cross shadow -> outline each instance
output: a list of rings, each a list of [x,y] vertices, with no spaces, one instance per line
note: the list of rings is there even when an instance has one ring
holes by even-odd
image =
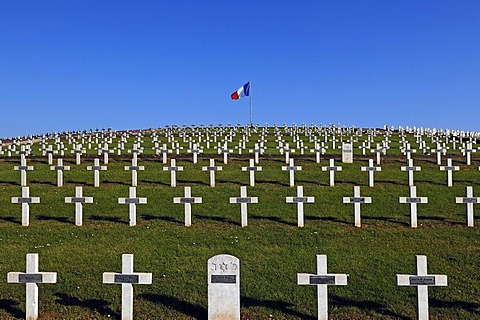
[[[162,216],[156,216],[148,214],[144,214],[140,217],[145,220],[161,220],[169,222],[171,222],[184,225],[184,222],[179,220],[172,217]]]
[[[289,183],[285,183],[277,181],[269,180],[257,180],[257,178],[255,182],[256,184],[258,183],[273,184],[286,187],[290,187]]]
[[[120,185],[127,186],[131,186],[131,183],[127,183],[122,181],[103,180],[102,182],[101,180],[101,183],[113,185]]]
[[[198,181],[187,180],[177,179],[177,183],[180,183],[188,185],[199,185],[210,186],[210,182]],[[217,182],[219,181],[217,180],[216,180]],[[169,186],[171,185],[169,184],[168,184]]]
[[[91,214],[90,219],[100,221],[106,221],[118,223],[125,224],[130,224],[118,217],[114,217],[102,215],[92,215]]]
[[[346,221],[334,217],[324,216],[326,217],[313,216],[305,215],[305,219],[311,220],[324,221],[328,221],[347,225],[351,224]]]
[[[32,183],[39,184],[43,184],[51,186],[55,186],[56,188],[57,184],[54,182],[47,181],[35,180],[30,180],[31,183],[34,184]]]
[[[410,226],[410,224],[404,222],[398,221],[395,220],[389,217],[378,217],[362,215],[362,219],[369,220],[377,220],[391,223],[398,224],[404,226]]]
[[[400,185],[404,185],[395,181],[379,180],[375,179],[374,182],[375,186],[377,184],[389,184],[397,186]],[[408,182],[407,183],[408,185]],[[368,186],[368,183],[367,184]]]
[[[174,297],[162,294],[156,294],[146,293],[138,295],[138,298],[146,300],[155,303],[160,304],[170,309],[173,309],[195,319],[207,319],[207,310],[201,306],[193,304],[189,302],[180,300]]]
[[[120,314],[115,312],[107,306],[110,304],[106,301],[98,299],[92,299],[80,300],[79,298],[68,295],[68,294],[58,292],[54,294],[57,297],[56,302],[62,305],[67,306],[76,306],[89,309],[93,311],[97,312],[104,316],[112,317],[114,319],[121,319]]]
[[[264,216],[254,215],[250,215],[249,218],[263,220],[268,220],[291,226],[297,226],[297,224],[295,223],[289,222],[282,219],[278,217],[274,216]]]
[[[358,301],[338,296],[339,295],[331,294],[329,292],[329,305],[334,305],[348,307],[354,307],[359,309],[366,310],[370,312],[373,311],[383,316],[387,316],[402,320],[409,320],[410,318],[396,313],[388,309],[388,305],[387,305],[372,301]]]
[[[72,180],[69,179],[65,181],[66,183],[75,184],[77,186],[93,186],[93,185],[88,183],[84,181],[80,181]]]
[[[243,183],[241,181],[227,180],[217,179],[216,182],[218,183],[233,184],[238,185]]]
[[[213,216],[201,215],[197,215],[195,216],[197,219],[206,220],[212,220],[216,221],[233,225],[238,226],[242,224],[237,222],[236,222],[224,217]]]
[[[20,303],[11,299],[0,299],[0,309],[3,309],[15,318],[20,319],[25,317],[25,315],[23,311],[16,306]]]
[[[72,223],[67,217],[54,217],[43,215],[38,215],[36,218],[39,220],[47,220],[45,221],[51,220],[60,222],[69,224],[73,224]]]
[[[261,306],[273,310],[279,310],[282,314],[292,316],[306,320],[313,320],[317,319],[316,317],[299,312],[293,309],[294,305],[290,303],[284,301],[274,300],[262,300],[254,298],[249,297],[241,296],[241,306],[246,308],[250,307]]]
[[[15,182],[11,181],[3,181],[1,182],[0,183],[1,184],[5,184],[15,186],[20,186],[20,183]]]
[[[430,306],[434,307],[443,308],[458,308],[469,311],[473,315],[480,316],[480,304],[476,303],[461,301],[444,301],[433,298],[429,298]]]
[[[15,217],[0,217],[0,220],[3,220],[9,222],[21,224],[21,221]]]
[[[436,221],[442,222],[447,224],[458,225],[463,225],[466,223],[462,222],[450,220],[447,220],[447,219],[443,217],[433,216],[427,216],[419,215],[419,219],[431,220]]]
[[[169,183],[164,182],[157,180],[140,180],[138,181],[139,183],[152,184],[159,185],[168,186],[168,187],[172,185]]]

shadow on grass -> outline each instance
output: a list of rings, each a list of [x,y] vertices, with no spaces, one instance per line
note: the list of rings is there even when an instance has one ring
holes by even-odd
[[[19,181],[17,184],[17,182],[9,181],[0,181],[0,184],[3,185],[3,184],[15,186],[20,186],[20,185]]]
[[[255,183],[258,184],[262,183],[267,184],[272,184],[286,187],[290,187],[289,183],[285,183],[277,181],[269,180],[256,180]]]
[[[131,183],[129,183],[121,181],[105,180],[104,180],[100,182],[102,183],[100,184],[115,185],[120,185],[127,186],[131,186]]]
[[[239,226],[241,225],[241,223],[233,221],[225,217],[214,216],[200,215],[195,215],[195,218],[202,220],[211,220],[229,224]]]
[[[217,179],[216,182],[217,183],[227,184],[242,185],[242,182],[241,181],[229,180]]]
[[[30,180],[30,183],[35,184],[33,183],[38,184],[42,184],[46,185],[53,186],[57,187],[57,183],[55,182],[46,181],[36,180]]]
[[[14,217],[0,217],[0,220],[4,220],[5,221],[14,223],[21,224],[21,222],[18,218]]]
[[[465,225],[465,222],[461,222],[457,221],[449,220],[447,218],[435,216],[426,216],[420,215],[419,217],[420,219],[437,221],[442,222],[447,224],[456,225]]]
[[[78,186],[85,186],[85,187],[89,186],[93,186],[93,184],[90,184],[84,181],[80,181],[72,180],[68,179],[70,180],[66,180],[65,182],[70,184],[74,184]]]
[[[160,304],[170,309],[173,309],[186,315],[192,317],[196,319],[207,319],[207,310],[201,306],[190,303],[186,301],[183,301],[171,296],[160,294],[153,294],[148,293],[144,294],[141,294],[137,297],[155,303]]]
[[[47,220],[56,221],[63,223],[72,224],[74,223],[68,218],[66,217],[55,217],[44,215],[39,215],[35,217],[39,220],[49,221]]]
[[[157,185],[168,186],[166,187],[172,186],[170,185],[172,184],[168,183],[158,180],[142,180],[144,179],[137,181],[140,183],[150,184]]]
[[[395,224],[399,224],[399,225],[407,227],[411,225],[405,222],[399,221],[398,221],[392,218],[388,217],[369,216],[368,216],[364,215],[363,214],[362,219],[369,220],[375,220],[387,222]]]
[[[294,305],[290,303],[282,301],[276,300],[263,300],[242,296],[241,297],[241,306],[246,308],[251,307],[259,306],[264,307],[268,309],[279,311],[283,314],[297,317],[306,320],[314,320],[318,318],[302,313],[301,313],[293,309]]]
[[[479,316],[480,316],[480,304],[476,303],[461,301],[444,301],[433,298],[429,298],[430,305],[431,307],[442,308],[446,308],[461,309],[466,310],[474,315]]]
[[[18,319],[24,318],[25,316],[24,312],[16,306],[19,304],[19,303],[11,299],[0,299],[0,309],[4,310],[14,317]]]
[[[127,224],[127,225],[130,224],[126,221],[125,221],[118,217],[114,217],[102,215],[92,215],[91,214],[90,219],[100,221],[106,221],[118,223]]]
[[[140,217],[145,220],[161,220],[169,222],[171,222],[184,225],[184,222],[172,217],[164,216],[156,216],[148,214],[144,214]]]
[[[297,224],[295,223],[289,222],[282,219],[276,216],[266,216],[254,215],[250,215],[249,218],[253,219],[264,220],[268,220],[291,226],[297,226]]]
[[[197,185],[210,186],[210,183],[208,179],[208,182],[200,181],[185,180],[181,179],[177,179],[177,183],[181,183],[187,185]],[[169,183],[168,185],[170,185]]]
[[[344,220],[339,219],[335,217],[331,217],[327,216],[326,217],[322,216],[315,216],[305,215],[305,219],[307,220],[326,221],[327,221],[349,225],[350,223]]]
[[[409,320],[410,318],[396,313],[388,309],[388,305],[372,301],[358,301],[349,299],[333,294],[329,294],[329,305],[332,306],[332,305],[348,307],[354,307],[363,310],[369,311],[373,311],[383,316],[387,316],[402,320]]]
[[[92,299],[80,300],[79,298],[68,295],[68,294],[58,292],[54,294],[57,298],[56,302],[62,305],[69,306],[76,306],[89,309],[95,312],[97,312],[103,316],[111,317],[114,319],[121,319],[121,315],[115,312],[107,306],[110,304],[106,301],[97,299]]]

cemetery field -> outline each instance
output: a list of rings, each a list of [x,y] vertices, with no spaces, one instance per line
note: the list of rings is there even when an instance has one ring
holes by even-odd
[[[76,165],[73,156],[62,157],[71,170],[64,172],[64,187],[57,187],[56,172],[51,170],[46,158],[39,155],[28,158],[28,164],[35,168],[27,173],[31,196],[42,198],[39,204],[30,203],[30,226],[22,226],[21,205],[11,203],[11,198],[21,196],[20,173],[12,168],[20,164],[19,156],[0,159],[0,275],[5,278],[9,271],[25,272],[26,253],[39,253],[39,270],[57,272],[57,284],[39,284],[39,301],[40,319],[121,319],[121,285],[102,284],[102,272],[121,272],[121,254],[134,253],[134,272],[153,272],[152,285],[134,285],[134,315],[136,319],[207,319],[207,260],[216,254],[231,254],[240,259],[241,319],[317,319],[317,286],[297,286],[297,273],[316,273],[316,254],[327,254],[329,273],[349,273],[348,286],[329,286],[329,316],[333,319],[415,319],[417,303],[416,287],[397,286],[395,274],[416,274],[415,255],[427,255],[428,273],[448,275],[448,287],[429,287],[430,319],[480,319],[480,220],[477,214],[472,228],[466,227],[466,205],[455,203],[455,197],[465,197],[465,186],[473,186],[475,194],[480,194],[480,174],[476,157],[468,167],[460,155],[449,156],[461,170],[453,173],[453,187],[446,186],[446,172],[439,170],[434,157],[414,156],[415,164],[423,169],[414,174],[418,197],[428,197],[428,204],[418,204],[418,228],[410,228],[410,204],[399,204],[399,197],[409,197],[407,173],[399,170],[406,165],[405,157],[395,154],[382,157],[382,171],[375,173],[375,187],[368,187],[368,173],[360,170],[373,157],[356,155],[354,164],[342,164],[338,154],[322,157],[321,163],[315,163],[315,155],[295,156],[295,165],[302,166],[302,171],[295,171],[295,186],[303,186],[304,196],[315,196],[315,203],[304,205],[305,227],[297,227],[297,205],[285,201],[286,197],[295,197],[298,189],[289,186],[289,173],[280,169],[286,165],[284,156],[271,156],[260,159],[261,171],[255,173],[255,186],[249,186],[249,173],[241,171],[252,155],[231,155],[226,165],[220,155],[208,154],[200,156],[197,164],[192,162],[191,156],[177,156],[177,165],[185,167],[177,176],[177,188],[170,187],[170,172],[164,171],[161,157],[146,154],[138,157],[138,164],[146,168],[138,173],[137,197],[146,197],[149,202],[137,206],[137,225],[129,227],[129,206],[118,202],[118,198],[128,197],[132,173],[123,169],[131,164],[131,158],[110,156],[108,170],[100,172],[100,188],[93,187],[93,173],[85,168],[93,164],[93,155],[82,156],[82,164]],[[7,283],[4,279],[0,284],[0,319],[15,319],[25,317],[25,285]],[[65,203],[65,197],[75,196],[75,186],[83,186],[83,195],[94,198],[93,204],[83,204],[83,226],[75,226],[74,205]],[[342,197],[353,197],[353,186],[360,186],[362,196],[372,198],[372,203],[361,204],[361,228],[354,227],[353,204],[343,204]],[[191,186],[192,197],[202,197],[202,203],[192,205],[192,227],[184,226],[184,204],[173,204],[173,198],[184,196],[184,186]],[[240,204],[229,204],[229,197],[240,197],[240,186],[248,186],[248,196],[258,197],[258,203],[248,203],[248,226],[241,228]],[[214,157],[223,170],[216,172],[216,187],[209,186],[209,173],[201,170]],[[343,171],[335,172],[335,186],[329,186],[329,174],[321,170],[332,156]]]

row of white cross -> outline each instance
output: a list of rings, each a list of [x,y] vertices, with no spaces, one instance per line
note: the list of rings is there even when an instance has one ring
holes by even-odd
[[[130,226],[136,226],[136,205],[141,204],[147,204],[147,198],[137,197],[136,192],[136,187],[129,187],[129,196],[126,198],[118,198],[118,204],[129,204],[129,221]],[[22,203],[22,226],[29,226],[29,205],[32,203],[40,203],[40,197],[31,197],[29,194],[29,187],[22,187],[22,197],[11,197],[11,203]],[[75,225],[82,226],[82,205],[85,203],[93,203],[93,197],[83,197],[83,187],[79,186],[75,188],[75,197],[65,197],[65,203],[75,203]],[[399,203],[406,203],[410,204],[411,225],[412,229],[417,227],[417,204],[422,203],[428,203],[428,197],[418,197],[416,193],[416,186],[410,186],[410,197],[399,197]],[[229,203],[241,204],[241,223],[242,227],[247,226],[247,205],[251,203],[258,203],[258,197],[247,197],[247,186],[240,186],[240,197],[229,197]],[[314,197],[305,197],[303,194],[303,186],[297,186],[297,195],[294,197],[286,197],[286,203],[297,203],[298,227],[304,227],[304,203],[314,203]],[[355,227],[361,227],[361,214],[360,205],[363,203],[372,203],[371,197],[362,197],[360,194],[360,186],[354,186],[354,193],[353,197],[343,197],[343,203],[354,203]],[[191,204],[202,203],[202,197],[191,197],[191,187],[184,187],[185,196],[172,198],[174,203],[185,205],[185,226],[191,226]],[[473,204],[480,202],[480,197],[473,197],[473,187],[467,185],[466,190],[466,197],[456,197],[456,203],[462,203],[467,205],[467,227],[474,227],[474,221]]]
[[[208,319],[214,320],[221,319],[233,319],[240,320],[240,260],[234,256],[222,254],[212,257],[207,261],[208,283]],[[26,284],[26,319],[38,319],[38,283],[57,283],[57,272],[39,272],[39,258],[37,253],[28,253],[26,257],[26,272],[8,272],[7,277],[7,283],[19,283]],[[103,272],[103,284],[122,284],[122,320],[133,319],[133,284],[152,284],[152,273],[146,273],[134,272],[133,263],[133,254],[122,254],[122,272]],[[427,274],[427,257],[423,255],[416,255],[417,273],[413,275],[397,274],[397,286],[417,286],[417,296],[418,300],[417,313],[419,320],[425,320],[429,318],[428,298],[428,286],[447,286],[447,275]],[[313,285],[317,286],[318,319],[328,320],[328,299],[327,286],[332,285],[347,285],[349,274],[327,273],[327,255],[317,255],[317,270],[316,274],[297,273],[297,285]]]
[[[329,159],[329,165],[320,167],[322,171],[329,172],[329,186],[335,186],[335,171],[342,171],[342,166],[334,166],[334,159]],[[94,171],[94,187],[100,187],[100,171],[106,171],[108,166],[101,166],[98,158],[94,160],[94,166],[87,166],[87,170]],[[294,166],[294,158],[289,158],[289,166],[282,166],[281,170],[289,172],[289,185],[293,187],[295,184],[295,171],[301,171],[303,166]],[[132,186],[138,186],[138,171],[146,170],[144,166],[138,166],[136,157],[133,157],[131,166],[125,166],[124,169],[132,172]],[[183,171],[184,167],[176,165],[176,159],[171,159],[171,165],[168,167],[163,167],[163,171],[170,171],[171,187],[177,187],[176,171]],[[459,171],[461,167],[452,165],[452,159],[448,158],[446,166],[440,166],[439,169],[447,172],[447,186],[453,186],[453,171]],[[215,172],[223,170],[223,167],[215,165],[215,159],[210,159],[210,166],[202,166],[202,171],[208,171],[210,174],[210,186],[215,188]],[[413,173],[416,171],[421,171],[421,166],[413,166],[413,159],[408,159],[408,166],[402,166],[400,170],[408,172],[408,185],[413,187],[414,183]],[[13,169],[21,171],[21,186],[27,186],[27,171],[33,170],[33,166],[27,166],[25,158],[21,157],[21,166],[15,166]],[[49,168],[57,171],[57,187],[63,187],[63,170],[70,170],[70,166],[63,166],[63,159],[58,159],[57,165]],[[362,166],[360,170],[368,172],[369,187],[374,187],[374,172],[381,171],[381,167],[375,167],[371,158],[367,166]],[[249,166],[241,167],[242,171],[249,171],[250,186],[255,186],[255,171],[262,171],[262,166],[254,166],[254,160],[250,158]]]

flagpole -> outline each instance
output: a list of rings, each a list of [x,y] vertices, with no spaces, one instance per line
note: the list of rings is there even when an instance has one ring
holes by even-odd
[[[252,84],[250,79],[249,83],[250,81],[250,127],[253,128],[252,117]]]

